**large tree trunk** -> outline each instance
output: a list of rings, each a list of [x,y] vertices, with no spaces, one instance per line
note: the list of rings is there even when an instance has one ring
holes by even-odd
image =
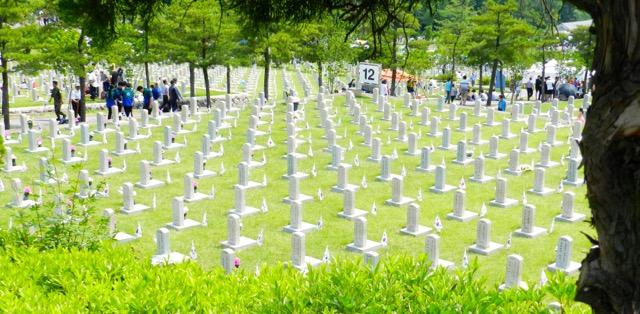
[[[146,85],[145,87],[149,88],[150,84],[149,70],[149,66],[148,62],[145,61],[144,63],[145,79]]]
[[[189,77],[190,93],[190,97],[196,97],[195,88],[195,66],[193,63],[189,63]]]
[[[482,93],[483,91],[483,87],[482,83],[483,79],[483,65],[480,65],[479,68],[479,93]]]
[[[263,85],[265,98],[268,99],[269,97],[269,70],[271,61],[270,48],[266,47],[263,53],[264,57],[265,64],[264,75],[264,80]]]
[[[205,87],[206,104],[207,108],[210,108],[211,105],[209,81],[208,70],[207,66],[203,66],[202,68],[204,81]]]
[[[593,217],[592,221],[598,236],[597,245],[593,246],[583,261],[577,288],[576,300],[588,303],[596,313],[636,313],[640,311],[640,152],[640,102],[640,81],[638,77],[640,66],[640,37],[637,17],[640,13],[640,0],[597,1],[571,0],[578,7],[591,13],[597,33],[597,41],[593,64],[595,74],[592,79],[594,85],[593,104],[589,109],[580,147],[583,155],[584,168],[587,184],[587,196]]]
[[[2,73],[2,112],[4,124],[4,129],[6,130],[10,129],[9,101],[9,90],[8,88],[9,84],[8,71],[7,60],[0,54],[0,70]]]
[[[545,48],[543,45],[542,50],[542,74],[541,72],[542,78],[541,76],[542,82],[541,95],[540,100],[544,102],[545,98],[546,84],[545,74],[546,66],[546,61]]]
[[[322,61],[320,60],[317,61],[318,71],[318,86],[319,88],[323,86],[323,78],[322,74],[323,72],[323,68]]]
[[[229,94],[231,93],[231,67],[228,63],[226,66],[226,93]]]
[[[86,99],[85,95],[86,81],[85,74],[80,75],[79,78],[79,82],[80,86],[81,94],[79,105],[79,109],[80,121],[82,122],[86,122],[86,106],[85,99]],[[83,73],[84,73],[84,65],[82,68]],[[70,117],[71,120],[71,118],[75,119],[74,117]]]
[[[396,92],[395,94],[396,89],[397,67],[397,36],[395,32],[394,33],[392,47],[392,52],[391,50],[392,56],[392,75],[391,90],[388,95],[395,96],[396,96]]]
[[[486,106],[490,106],[491,105],[492,97],[494,90],[495,85],[496,73],[498,65],[498,59],[494,59],[492,67],[490,83],[489,88],[488,97]]]

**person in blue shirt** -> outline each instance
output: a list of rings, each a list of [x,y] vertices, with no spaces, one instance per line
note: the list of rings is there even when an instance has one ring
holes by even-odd
[[[126,83],[124,88],[122,92],[122,103],[124,111],[126,117],[131,117],[132,113],[134,98],[134,93],[132,89],[130,84]]]
[[[153,96],[152,89],[150,88],[143,88],[142,86],[138,86],[137,89],[138,92],[142,93],[143,97],[143,109],[147,110],[149,114],[150,112],[151,114],[151,100]]]
[[[453,84],[451,78],[448,78],[445,84],[445,91],[446,99],[446,103],[450,103],[450,96]]]
[[[157,101],[162,95],[162,91],[158,84],[157,83],[151,85],[153,100]]]
[[[498,111],[506,111],[506,101],[504,97],[504,95],[500,94],[502,95],[499,95],[498,107]]]
[[[106,106],[108,110],[108,120],[111,120],[113,115],[113,108],[116,104],[115,98],[114,98],[117,88],[110,88],[106,90],[105,91]]]

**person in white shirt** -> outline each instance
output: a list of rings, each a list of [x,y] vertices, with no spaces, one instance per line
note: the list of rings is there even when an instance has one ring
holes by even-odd
[[[166,112],[170,111],[169,106],[170,108],[169,101],[169,86],[166,79],[162,80],[161,88],[161,92],[163,100],[162,103],[161,110],[165,112]]]
[[[549,101],[553,98],[554,88],[554,83],[550,78],[548,75],[545,79],[546,79],[545,84],[545,96],[543,100],[544,101]]]
[[[525,86],[527,90],[527,100],[528,102],[533,95],[533,93],[534,83],[532,77],[530,77],[528,81],[525,84]]]
[[[380,95],[386,98],[388,95],[388,89],[387,82],[386,80],[382,80],[380,87]]]
[[[80,85],[76,85],[74,90],[71,92],[70,99],[71,105],[74,112],[74,117],[77,118],[79,117],[79,109],[80,105],[81,95]]]

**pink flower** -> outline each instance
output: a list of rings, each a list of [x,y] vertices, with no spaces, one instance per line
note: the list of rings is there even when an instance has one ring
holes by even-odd
[[[234,259],[234,264],[235,268],[239,268],[240,266],[240,258],[236,256]]]
[[[28,186],[26,186],[23,191],[24,194],[30,194],[32,192],[30,187]]]

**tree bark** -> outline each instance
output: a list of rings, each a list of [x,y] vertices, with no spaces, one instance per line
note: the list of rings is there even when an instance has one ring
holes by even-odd
[[[264,80],[263,84],[265,99],[269,99],[269,70],[271,61],[270,48],[266,47],[263,53],[265,63],[264,76]]]
[[[544,103],[545,98],[546,84],[545,74],[546,66],[546,62],[545,47],[543,44],[542,51],[542,71],[541,76],[542,74],[541,80],[542,78],[541,96],[541,102],[542,100]]]
[[[196,97],[195,88],[195,66],[193,63],[189,63],[189,75],[190,93],[190,97]]]
[[[483,78],[483,65],[480,65],[479,68],[479,93],[482,93],[483,91],[483,82],[482,84]]]
[[[323,86],[323,78],[322,74],[323,72],[323,68],[322,61],[320,60],[317,61],[318,69],[318,84],[319,88]]]
[[[202,68],[204,81],[205,87],[206,104],[207,108],[210,108],[211,104],[210,97],[210,92],[209,81],[208,70],[207,66],[203,66]]]
[[[594,85],[593,102],[588,111],[580,145],[587,184],[587,195],[592,215],[592,219],[598,238],[583,261],[580,276],[577,283],[576,300],[589,304],[596,313],[637,313],[640,309],[640,153],[640,114],[640,82],[639,78],[640,60],[640,42],[637,19],[640,9],[640,2],[636,0],[602,1],[589,1],[569,0],[576,6],[591,13],[597,34],[597,40],[593,64],[595,75],[591,78]]]
[[[149,88],[150,84],[149,70],[149,66],[148,62],[145,61],[144,63],[145,77],[146,86],[145,87]]]
[[[9,131],[10,127],[9,102],[9,91],[8,87],[9,83],[8,72],[8,67],[6,58],[4,58],[4,55],[0,55],[0,70],[2,73],[2,112],[4,124],[4,129]]]
[[[394,30],[394,33],[392,47],[392,52],[391,50],[392,56],[392,75],[391,90],[389,94],[389,95],[394,96],[396,96],[396,89],[397,67],[397,36],[395,32]]]
[[[491,105],[492,97],[495,85],[496,74],[498,63],[498,59],[494,59],[492,67],[490,83],[489,88],[489,90],[486,107]]]
[[[226,93],[229,94],[231,93],[231,67],[228,63],[226,66]]]
[[[86,79],[84,74],[83,74],[79,76],[79,82],[80,86],[81,94],[79,105],[79,109],[80,121],[82,122],[86,122],[86,106],[85,102],[86,96],[85,98]],[[83,65],[82,68],[83,73],[84,73],[85,69]],[[71,120],[71,118],[75,119],[75,117],[69,117]]]

